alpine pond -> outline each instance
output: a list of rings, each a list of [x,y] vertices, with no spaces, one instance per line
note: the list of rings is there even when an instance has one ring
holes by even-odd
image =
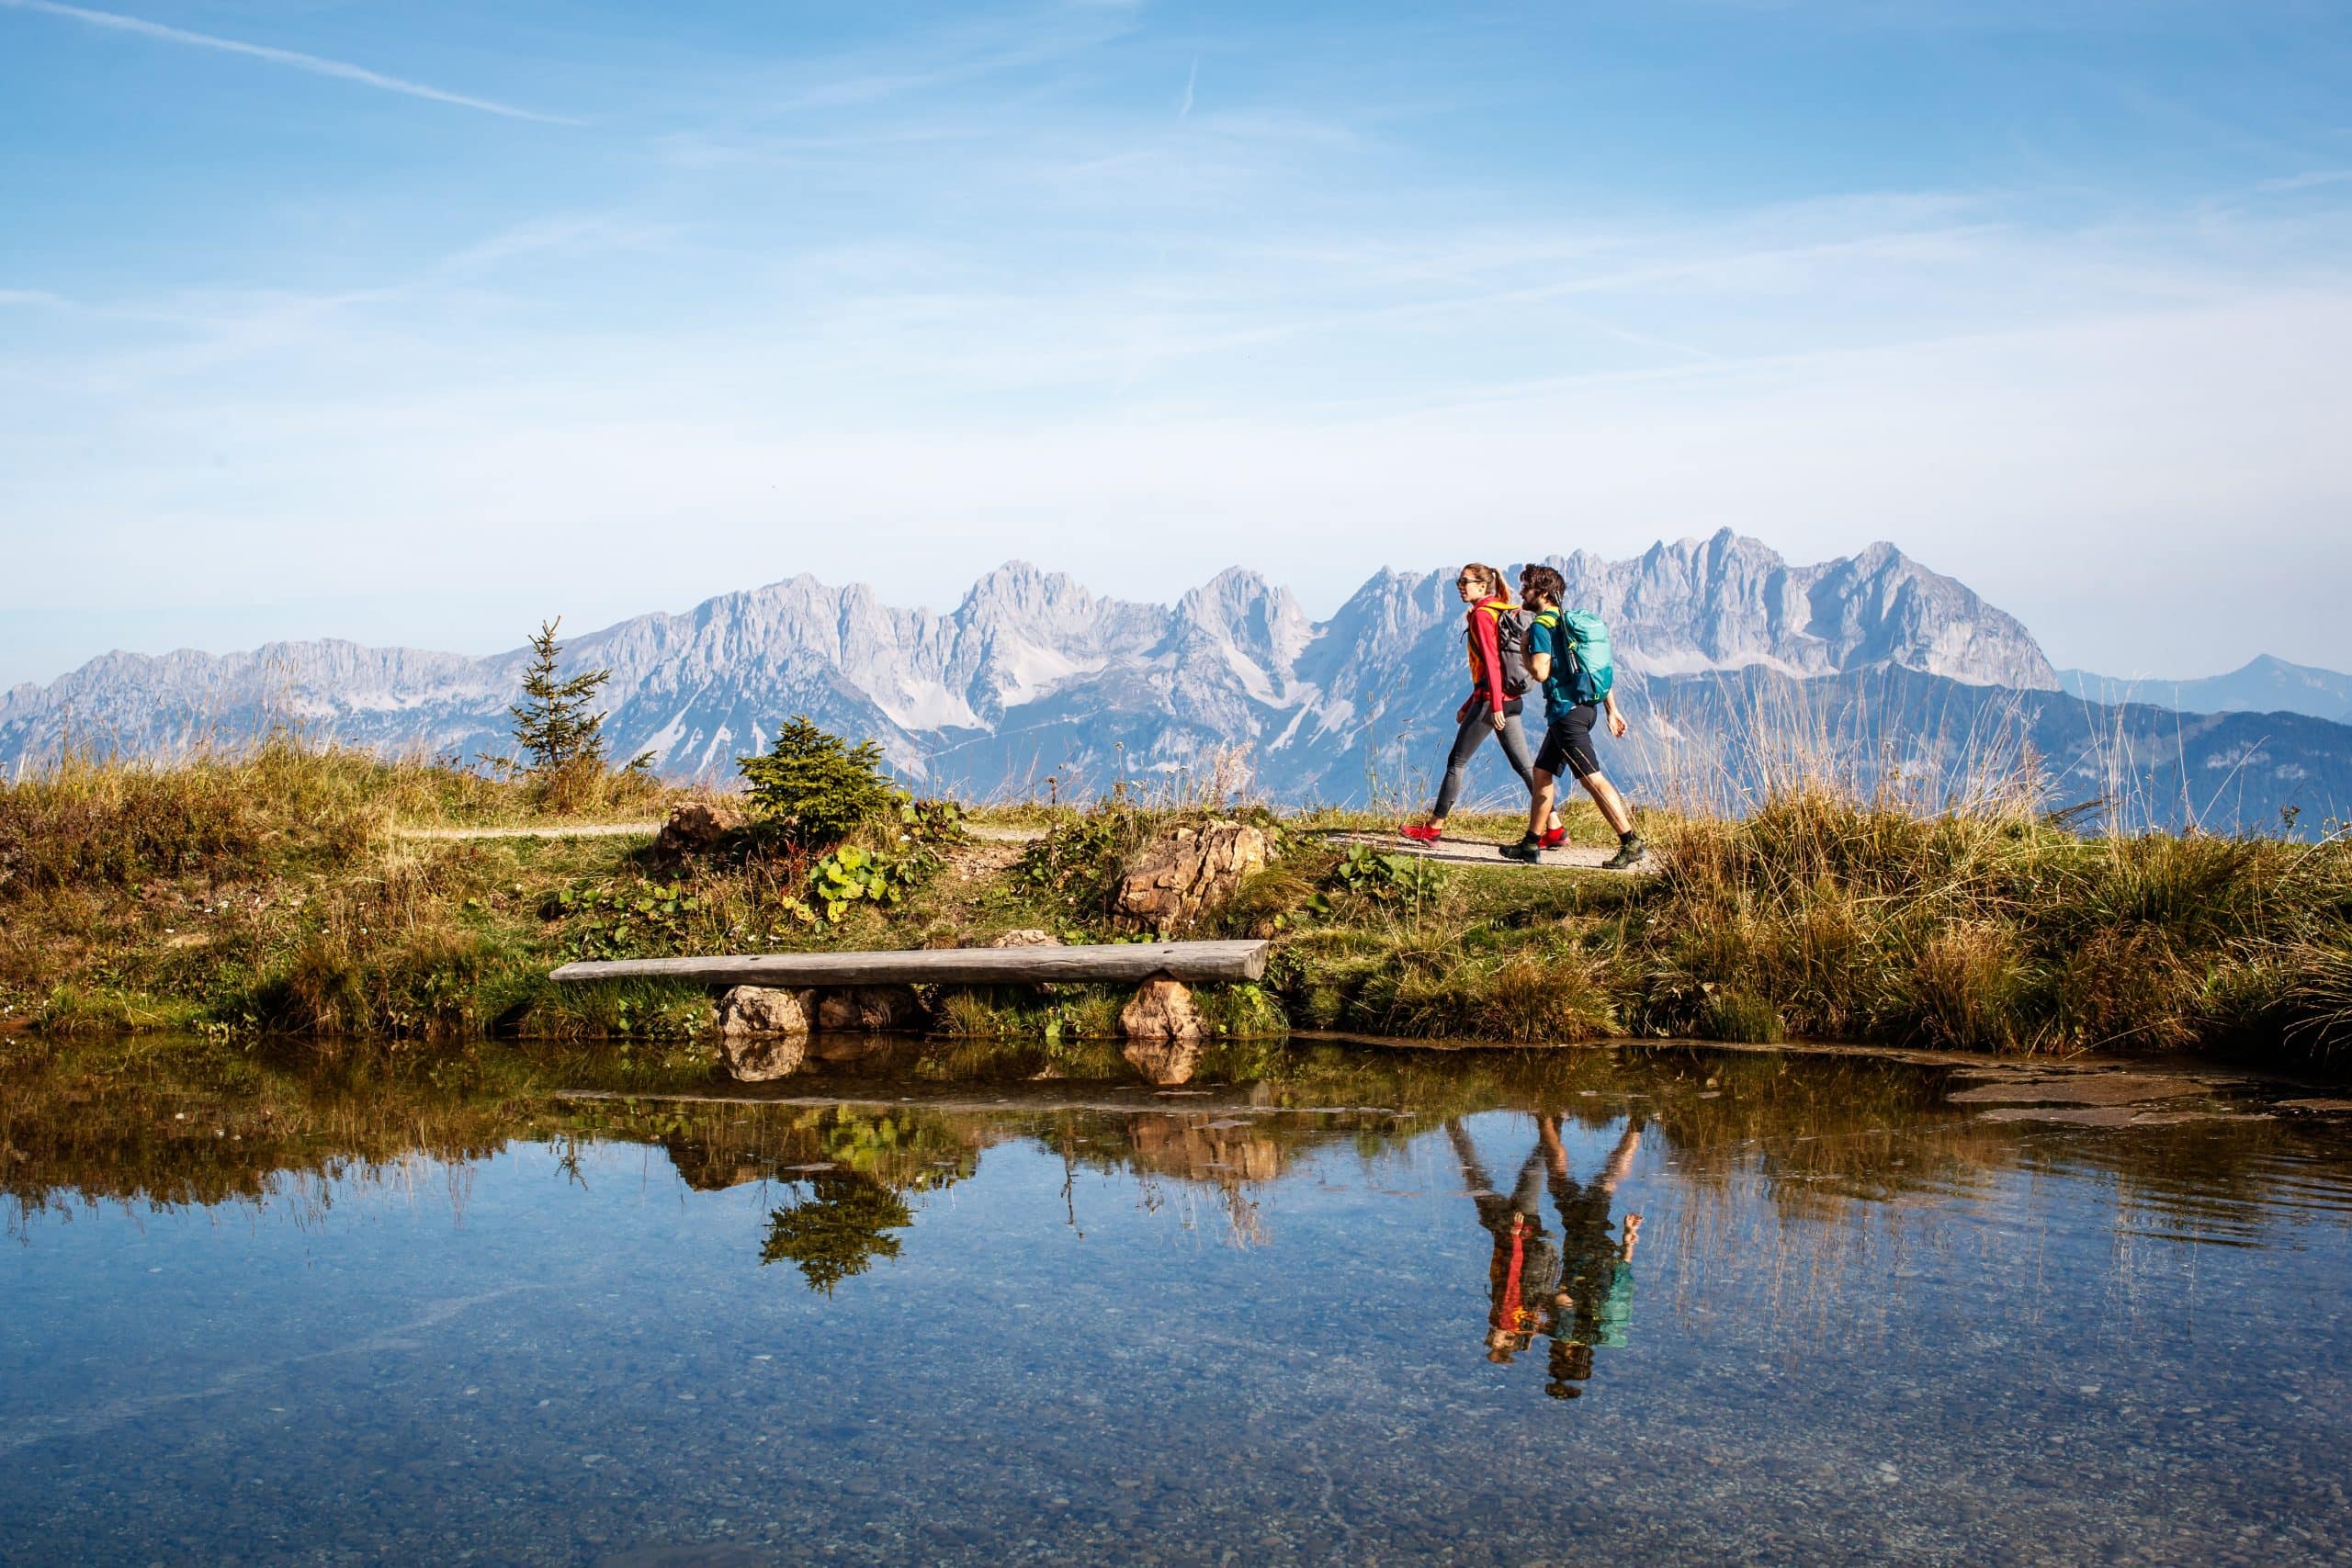
[[[2352,1416],[2352,1119],[2344,1101],[2222,1077],[1673,1047],[1533,1056],[1271,1048],[1177,1093],[1060,1066],[910,1043],[827,1066],[785,1100],[728,1100],[480,1052],[296,1073],[195,1048],[1,1046],[0,1558],[12,1562],[1563,1562],[1624,1551],[1644,1561],[2352,1562],[2343,1454]]]

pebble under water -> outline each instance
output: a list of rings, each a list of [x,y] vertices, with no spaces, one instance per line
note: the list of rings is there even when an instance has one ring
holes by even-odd
[[[1064,1563],[2069,1562],[2352,1562],[2352,1102],[2223,1077],[1679,1047],[1521,1055],[1290,1048],[1183,1089],[886,1054],[749,1101],[706,1084],[588,1091],[481,1053],[434,1069],[270,1071],[236,1059],[9,1046],[0,1078],[0,1561],[14,1562]]]

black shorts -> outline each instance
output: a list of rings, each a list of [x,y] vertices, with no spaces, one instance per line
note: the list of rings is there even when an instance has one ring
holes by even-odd
[[[1579,705],[1549,723],[1532,766],[1538,771],[1557,777],[1566,774],[1579,780],[1600,773],[1591,737],[1598,715],[1595,705]]]

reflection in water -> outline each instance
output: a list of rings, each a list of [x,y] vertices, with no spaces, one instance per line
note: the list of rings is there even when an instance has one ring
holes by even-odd
[[[498,1053],[303,1073],[180,1046],[0,1054],[0,1199],[15,1245],[0,1254],[0,1556],[141,1562],[236,1555],[574,1562],[724,1547],[743,1561],[996,1561],[1014,1540],[1038,1561],[1529,1561],[1574,1538],[1663,1562],[1842,1558],[2352,1560],[2339,1453],[2352,1432],[2352,1154],[2344,1122],[2221,1080],[2167,1091],[2162,1121],[2110,1127],[2030,1118],[2034,1082],[1970,1099],[1990,1068],[1680,1049],[1506,1056],[1299,1049],[1203,1064],[1178,1092],[958,1047],[892,1046],[831,1064],[822,1095],[762,1101]]]

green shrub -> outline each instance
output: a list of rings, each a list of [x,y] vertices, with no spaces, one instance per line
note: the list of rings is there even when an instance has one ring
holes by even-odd
[[[869,739],[854,745],[821,729],[802,715],[784,725],[765,756],[738,758],[738,764],[763,827],[797,847],[821,847],[838,843],[856,829],[901,804],[904,798],[882,772],[880,746]]]
[[[1074,919],[1106,920],[1127,866],[1152,833],[1155,824],[1150,815],[1121,800],[1106,797],[1083,812],[1060,813],[1045,836],[1030,843],[1013,870],[1016,885]]]

